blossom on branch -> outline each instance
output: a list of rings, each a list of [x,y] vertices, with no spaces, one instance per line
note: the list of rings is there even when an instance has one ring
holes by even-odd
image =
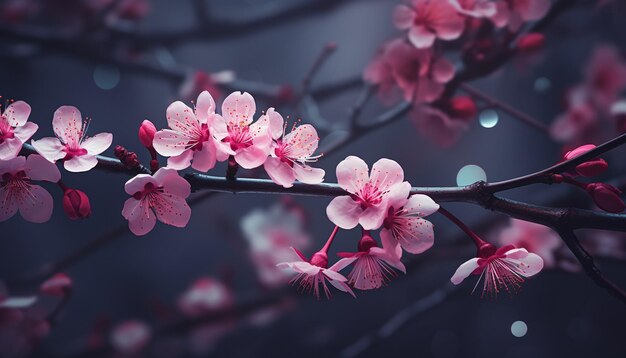
[[[447,40],[453,40],[458,38],[462,34],[464,27],[464,19],[450,3],[444,0],[413,0],[407,5],[398,5],[395,9],[393,15],[394,24],[399,29],[404,30],[408,30],[408,40],[417,48],[423,49],[431,47],[436,39]]]
[[[490,18],[497,27],[503,27],[508,26],[509,30],[516,31],[526,22],[539,20],[545,16],[550,8],[550,0],[501,0],[496,3],[496,13]]]
[[[7,160],[15,158],[19,153],[24,143],[26,143],[38,129],[38,125],[32,122],[28,122],[28,118],[31,112],[31,107],[25,101],[17,101],[9,104],[0,117],[0,160]]]
[[[510,219],[508,226],[499,233],[498,238],[499,244],[503,246],[512,245],[516,247],[525,249],[540,256],[544,263],[544,267],[549,268],[554,268],[557,264],[557,251],[564,246],[563,242],[558,234],[553,230],[546,226],[518,219]]]
[[[471,17],[478,18],[487,18],[491,17],[495,15],[497,10],[496,1],[492,0],[448,0],[451,5],[461,14]]]
[[[63,160],[65,169],[71,172],[85,172],[95,167],[98,161],[96,156],[102,153],[111,145],[113,136],[109,133],[100,133],[92,137],[86,137],[89,120],[83,121],[80,112],[76,107],[70,106],[62,106],[55,111],[52,123],[54,132],[56,137],[48,137],[37,140],[32,140],[32,144],[36,151],[50,162],[54,163],[58,160]]]

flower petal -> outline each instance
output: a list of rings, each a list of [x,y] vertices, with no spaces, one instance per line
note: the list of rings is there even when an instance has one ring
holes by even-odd
[[[359,218],[363,211],[358,203],[356,203],[350,196],[340,196],[335,198],[331,201],[326,209],[327,216],[331,222],[344,229],[351,229],[357,226],[359,222]]]
[[[140,201],[133,198],[128,198],[125,203],[121,214],[129,221],[129,228],[132,233],[138,236],[144,235],[150,232],[154,227],[156,223],[156,216],[149,207]]]
[[[17,101],[10,104],[5,110],[3,114],[11,127],[18,127],[22,126],[26,123],[31,112],[31,108],[30,105],[23,101]]]
[[[154,174],[153,178],[157,184],[157,186],[163,187],[164,192],[172,194],[183,198],[187,198],[191,192],[191,187],[188,181],[183,178],[179,175],[177,171],[169,168],[161,168]]]
[[[58,138],[51,137],[47,137],[39,140],[32,140],[31,143],[35,150],[47,160],[53,163],[58,160],[63,159],[67,154],[63,151],[64,147]]]
[[[364,210],[361,214],[359,218],[359,222],[364,230],[375,230],[380,228],[385,218],[386,210],[386,205],[377,205],[375,206],[371,206]]]
[[[293,168],[296,178],[301,182],[308,184],[318,184],[323,182],[325,174],[325,170],[318,168],[314,168],[307,165],[301,165],[296,163]]]
[[[216,105],[214,99],[208,91],[204,91],[199,94],[196,102],[195,113],[197,120],[201,123],[207,123],[209,119],[210,115],[214,114],[216,109]]]
[[[370,183],[378,188],[380,192],[385,192],[394,185],[400,183],[404,180],[404,173],[402,167],[396,162],[390,159],[382,158],[373,164],[370,176]]]
[[[413,26],[409,31],[408,36],[409,40],[416,48],[421,49],[430,48],[433,44],[436,37],[435,33],[426,27],[417,25],[419,26]]]
[[[194,151],[191,149],[186,149],[181,154],[169,157],[167,161],[167,167],[177,170],[182,170],[187,168],[191,165],[191,161],[194,156]]]
[[[16,138],[19,138],[23,143],[27,142],[38,129],[38,125],[29,121],[21,126],[14,128],[13,132]]]
[[[0,145],[0,160],[4,161],[9,160],[14,158],[18,155],[21,150],[23,145],[23,141],[16,137],[12,138],[4,139]]]
[[[83,172],[88,171],[93,168],[97,165],[98,161],[95,155],[90,155],[86,155],[76,156],[68,160],[64,160],[64,168],[71,172]]]
[[[156,200],[153,208],[158,220],[166,224],[178,227],[184,227],[188,224],[191,214],[191,209],[183,197],[167,193],[158,194],[160,200]]]
[[[318,147],[319,139],[317,132],[313,126],[308,124],[305,124],[297,127],[291,132],[285,136],[284,141],[286,142],[288,150],[288,157],[296,159],[304,159],[312,156]]]
[[[216,157],[217,151],[216,147],[212,139],[210,139],[203,143],[202,149],[198,151],[194,151],[192,167],[194,169],[202,172],[206,172],[211,169],[215,167],[217,159]]]
[[[89,155],[98,155],[105,151],[105,150],[109,148],[112,142],[113,136],[111,133],[100,133],[94,136],[84,139],[81,145],[82,148],[87,150]]]
[[[403,182],[394,185],[390,188],[387,197],[387,207],[389,208],[393,207],[395,211],[405,206],[408,200],[411,186],[408,182]]]
[[[53,207],[53,199],[49,192],[42,187],[37,185],[30,185],[26,192],[18,198],[17,197],[19,211],[22,217],[27,221],[35,223],[42,223],[48,221],[52,215]]]
[[[408,29],[412,24],[414,20],[415,16],[415,11],[407,6],[405,5],[399,5],[394,8],[393,13],[393,22],[396,27],[401,30]]]
[[[26,160],[25,166],[25,170],[26,174],[30,179],[35,180],[47,181],[55,183],[61,179],[61,175],[59,169],[55,164],[50,162],[41,156],[34,154],[30,154]]]
[[[3,187],[0,187],[0,222],[6,221],[12,217],[17,213],[18,209],[18,200],[15,200],[13,190],[7,190],[7,186]]]
[[[434,244],[434,239],[433,224],[430,222],[420,218],[412,217],[410,218],[406,218],[406,225],[404,226],[403,235],[397,239],[403,249],[412,254],[419,254],[429,249]]]
[[[253,116],[256,110],[256,106],[254,98],[248,92],[233,92],[223,101],[222,108],[222,114],[228,125],[249,125],[253,120]]]
[[[473,258],[460,265],[460,266],[452,277],[451,282],[456,285],[460,284],[460,283],[479,267],[478,262],[478,258]]]
[[[439,205],[435,202],[428,196],[423,194],[415,194],[410,196],[407,202],[404,207],[408,212],[412,214],[416,214],[421,217],[427,216],[435,212],[439,209]]]
[[[275,184],[281,185],[286,188],[292,187],[295,180],[295,176],[294,171],[289,165],[278,158],[268,157],[264,164],[264,168],[267,173]]]
[[[153,145],[156,151],[161,155],[168,157],[181,155],[185,150],[190,149],[192,137],[188,134],[172,130],[166,130],[157,131],[154,136]]]
[[[249,147],[242,150],[236,152],[235,157],[236,162],[242,167],[246,169],[252,169],[263,165],[268,155],[267,151],[254,145]]]
[[[368,181],[369,169],[366,163],[362,159],[355,156],[349,156],[338,164],[336,170],[336,174],[339,186],[350,193],[357,193]]]
[[[173,131],[190,135],[200,124],[192,109],[179,100],[169,105],[166,111],[166,115],[169,128]]]
[[[79,142],[83,134],[83,125],[81,112],[75,106],[61,106],[55,111],[52,122],[53,130],[57,138],[59,138],[64,144],[73,145],[78,145]]]

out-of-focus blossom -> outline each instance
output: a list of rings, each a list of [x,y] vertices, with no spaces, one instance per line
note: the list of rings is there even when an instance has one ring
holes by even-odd
[[[596,107],[604,112],[608,112],[609,108],[616,100],[621,91],[626,88],[626,64],[615,47],[607,45],[603,45],[595,48],[591,58],[586,68],[584,85],[588,92],[591,99]]]
[[[119,352],[125,354],[134,354],[139,352],[146,346],[150,339],[151,335],[150,327],[146,324],[140,321],[130,320],[131,321],[126,321],[116,326],[111,333],[111,345]]]
[[[422,135],[434,143],[444,148],[449,147],[458,141],[463,133],[470,129],[466,120],[451,117],[443,111],[428,105],[415,105],[409,114],[411,120]]]
[[[587,161],[576,166],[575,170],[572,174],[579,175],[587,177],[593,177],[599,175],[608,169],[608,163],[604,159],[600,158],[594,158]],[[563,156],[563,160],[569,160],[577,157],[595,148],[597,146],[590,144],[580,146],[568,152]]]
[[[256,104],[254,99],[248,92],[232,92],[224,101],[222,105],[222,124],[225,120],[225,125],[218,126],[214,132],[215,139],[222,145],[218,149],[225,155],[232,155],[237,163],[242,167],[246,169],[252,169],[263,165],[269,153],[272,142],[271,133],[275,133],[282,125],[282,123],[274,122],[276,116],[262,116],[254,123],[252,123],[256,108]]]
[[[63,204],[63,208],[66,214],[70,219],[75,220],[89,217],[91,214],[91,208],[88,196],[83,192],[79,190],[75,189],[67,188],[64,192],[62,204]]]
[[[525,278],[533,276],[541,271],[544,265],[542,258],[538,255],[534,253],[529,253],[525,248],[516,248],[512,245],[496,248],[495,246],[485,243],[479,251],[478,256],[469,260],[461,265],[456,271],[451,280],[453,284],[458,285],[471,274],[480,275],[477,283],[474,289],[477,287],[479,282],[484,278],[483,289],[483,295],[486,293],[493,295],[499,293],[503,288],[509,292],[515,291],[520,288]]]
[[[394,9],[393,18],[394,23],[397,28],[403,30],[408,30],[408,38],[413,45],[418,48],[427,48],[431,47],[437,38],[444,40],[453,40],[458,38],[462,34],[464,26],[464,18],[458,14],[456,9],[448,1],[434,0],[411,0],[409,5],[399,5]]]
[[[568,107],[565,113],[558,116],[552,124],[550,130],[552,137],[556,140],[569,143],[574,142],[580,142],[594,132],[598,123],[598,117],[596,112],[589,102],[582,100],[573,99],[568,102]],[[583,89],[575,89],[573,97],[577,97]]]
[[[120,0],[112,13],[113,16],[122,20],[135,21],[142,19],[149,12],[150,8],[150,2],[147,0]]]
[[[223,95],[222,91],[219,86],[222,84],[231,83],[235,78],[235,72],[228,70],[210,74],[203,71],[197,71],[189,75],[180,87],[179,94],[180,98],[187,102],[193,101],[202,91],[207,91],[216,99],[221,99]]]
[[[272,288],[287,282],[291,274],[275,266],[279,263],[290,260],[293,256],[292,246],[307,249],[311,244],[311,237],[305,229],[304,220],[299,213],[290,210],[281,204],[277,204],[266,210],[257,209],[244,216],[241,220],[241,226],[244,236],[248,243],[250,257],[256,268],[257,275],[262,284]]]
[[[472,17],[477,18],[491,17],[495,15],[497,10],[496,5],[496,1],[492,0],[448,0],[451,5],[461,14]]]
[[[57,273],[43,283],[40,287],[40,292],[47,295],[54,296],[63,296],[67,294],[71,289],[73,284],[71,278],[64,273]]]
[[[22,148],[23,144],[31,138],[33,134],[37,131],[38,125],[32,122],[28,122],[28,118],[31,112],[31,107],[25,101],[17,101],[10,104],[0,116],[0,160],[8,160],[16,157]]]
[[[265,160],[264,168],[270,177],[275,183],[287,188],[292,187],[295,180],[308,184],[318,184],[323,181],[325,172],[323,169],[315,168],[308,165],[308,163],[317,161],[320,156],[314,156],[313,153],[318,149],[319,138],[317,132],[313,126],[309,124],[300,125],[292,129],[291,133],[285,134],[286,124],[283,124],[283,119],[281,115],[272,108],[270,108],[265,115],[269,117],[276,117],[269,122],[279,123],[282,130],[271,133],[274,140],[270,152],[270,157]]]
[[[348,274],[349,284],[360,290],[367,290],[381,288],[391,277],[396,275],[394,268],[406,274],[406,269],[400,258],[396,253],[394,247],[386,247],[383,240],[383,248],[380,248],[376,242],[366,230],[358,243],[358,252],[346,252],[338,253],[338,256],[343,258],[337,263],[348,265],[353,264],[353,270]]]
[[[534,223],[516,219],[510,219],[509,225],[500,232],[498,236],[498,241],[501,246],[511,245],[516,247],[525,249],[540,256],[542,259],[546,268],[554,268],[557,263],[557,253],[559,249],[563,247],[563,242],[558,234],[553,230],[548,227]]]
[[[614,123],[618,133],[623,134],[621,133],[626,133],[626,100],[619,100],[612,105],[610,111],[611,119]]]
[[[27,157],[21,156],[5,161],[0,161],[0,222],[7,220],[19,211],[22,217],[29,222],[41,223],[50,219],[53,209],[53,198],[43,187],[33,184],[33,181],[46,181],[55,183],[59,181],[61,176],[57,167],[40,156],[34,154]]]
[[[209,277],[204,277],[195,281],[181,296],[178,301],[178,307],[184,314],[190,317],[196,317],[205,313],[222,309],[231,306],[234,301],[231,291],[224,284],[219,281]]]
[[[154,175],[140,174],[127,181],[125,185],[126,193],[133,196],[125,201],[122,214],[129,222],[129,228],[134,234],[139,236],[144,235],[151,231],[155,226],[157,219],[163,223],[177,227],[186,227],[191,215],[191,210],[185,199],[190,195],[191,189],[190,185],[186,180],[179,176],[176,170],[168,168],[160,168]]]
[[[587,193],[588,192],[597,206],[602,210],[613,213],[622,213],[626,208],[624,201],[620,198],[622,191],[612,185],[605,183],[591,183],[586,186]]]
[[[54,164],[58,160],[63,160],[65,169],[71,172],[84,172],[94,168],[97,164],[97,160],[96,155],[101,154],[111,145],[113,137],[111,133],[100,133],[92,137],[86,137],[86,131],[89,121],[83,121],[80,112],[76,107],[70,106],[62,106],[55,111],[52,124],[54,132],[56,137],[49,137],[38,140],[32,140],[32,144],[39,154]]]
[[[544,47],[545,43],[545,36],[540,33],[528,33],[521,36],[517,42],[517,49],[525,53],[531,53],[536,51]]]
[[[215,132],[226,130],[222,117],[215,113],[216,105],[209,92],[203,91],[198,97],[194,111],[182,102],[176,101],[167,108],[167,120],[169,128],[156,132],[152,143],[155,149],[159,154],[168,157],[168,167],[178,170],[186,169],[190,164],[193,169],[205,172],[214,167],[217,160],[225,160],[227,156],[218,150],[219,143],[214,138]]]
[[[423,252],[430,248],[434,242],[433,224],[423,218],[435,212],[439,209],[439,205],[433,201],[430,197],[422,194],[416,194],[409,196],[411,186],[406,182],[395,185],[389,190],[386,213],[380,234],[383,244],[388,250],[392,250],[397,257],[401,257],[403,249],[412,254],[418,254]]]
[[[464,120],[469,121],[475,118],[477,114],[478,110],[475,101],[471,97],[467,96],[455,96],[449,100],[445,108],[446,112],[449,113],[452,118],[456,118]]]
[[[498,28],[506,26],[512,31],[516,31],[526,22],[539,20],[545,16],[550,8],[550,0],[501,0],[496,3],[496,13],[490,18]]]
[[[382,225],[386,212],[387,199],[391,188],[396,184],[402,183],[404,179],[404,171],[397,162],[384,158],[374,163],[370,174],[368,166],[363,160],[355,156],[349,156],[338,164],[336,171],[338,183],[341,188],[347,191],[350,195],[335,197],[328,206],[326,210],[328,218],[336,225],[345,229],[351,229],[359,224],[366,230],[376,230]]]
[[[611,258],[619,260],[623,260],[626,259],[626,234],[619,232],[600,230],[586,230],[583,234],[580,235],[580,239],[581,243],[592,256],[600,258]]]
[[[39,9],[38,5],[35,1],[29,0],[9,0],[0,4],[0,20],[7,23],[14,24],[18,24],[22,23],[26,20],[31,16],[37,13]]]

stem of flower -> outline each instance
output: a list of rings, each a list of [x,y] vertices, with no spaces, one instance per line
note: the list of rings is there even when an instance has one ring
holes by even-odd
[[[236,176],[239,166],[232,155],[231,155],[228,160],[228,165],[226,174],[226,178],[229,180],[235,180]]]
[[[438,211],[440,213],[457,226],[471,238],[478,250],[479,250],[486,245],[490,245],[483,240],[475,233],[464,223],[459,219],[451,213],[442,207],[440,207]]]
[[[337,226],[335,226],[327,241],[323,247],[319,252],[328,253],[328,250],[332,244],[337,233],[339,229],[339,227]]]
[[[581,182],[567,175],[564,175],[562,179],[564,183],[570,184],[571,185],[576,186],[585,190],[586,190],[587,184]]]

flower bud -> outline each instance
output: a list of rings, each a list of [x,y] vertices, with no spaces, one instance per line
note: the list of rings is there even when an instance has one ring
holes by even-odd
[[[587,177],[591,177],[596,176],[602,173],[608,169],[608,163],[604,159],[600,158],[594,158],[576,166],[575,173],[571,174],[576,174]],[[584,145],[566,153],[563,158],[563,160],[569,160],[579,156],[595,148],[597,146],[590,144]]]
[[[625,210],[626,206],[620,196],[623,193],[618,189],[610,184],[602,183],[591,183],[587,185],[586,189],[591,196],[593,200],[599,208],[605,211],[613,213],[619,213]]]
[[[545,36],[540,33],[529,33],[524,35],[518,40],[517,47],[520,51],[527,52],[534,52],[544,47],[545,43]]]
[[[153,123],[148,120],[144,120],[141,125],[138,133],[139,139],[143,146],[149,150],[153,150],[153,141],[155,134],[157,130]]]
[[[40,287],[40,291],[44,294],[52,296],[63,296],[71,289],[72,285],[72,281],[70,277],[63,273],[57,273],[52,277],[44,282]]]
[[[83,192],[76,189],[71,189],[69,188],[64,191],[63,202],[63,208],[68,217],[73,220],[81,219],[90,216],[91,212],[91,208],[88,196]]]
[[[451,117],[466,120],[470,120],[475,118],[477,114],[477,107],[474,101],[471,97],[467,96],[456,96],[450,100],[448,113],[449,113]]]

